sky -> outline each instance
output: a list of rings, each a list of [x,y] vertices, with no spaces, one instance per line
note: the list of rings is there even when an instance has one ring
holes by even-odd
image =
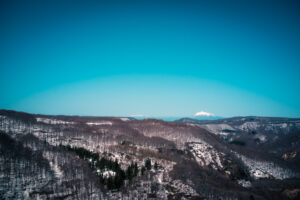
[[[263,1],[248,0],[238,1],[229,0],[193,1],[189,0],[155,1],[134,0],[122,1],[111,0],[101,1],[58,0],[28,1],[0,0],[0,109],[9,109],[33,113],[48,114],[114,116],[164,116],[185,117],[204,114],[224,117],[257,115],[262,116],[300,117],[300,1],[281,0]]]

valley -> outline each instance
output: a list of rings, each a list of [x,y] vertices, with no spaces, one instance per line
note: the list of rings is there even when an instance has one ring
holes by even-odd
[[[170,122],[154,119],[137,120],[130,117],[98,117],[38,115],[6,110],[0,110],[0,167],[0,199],[295,199],[299,198],[300,179],[299,150],[300,119],[291,119],[248,117],[221,119],[206,121],[187,119]]]

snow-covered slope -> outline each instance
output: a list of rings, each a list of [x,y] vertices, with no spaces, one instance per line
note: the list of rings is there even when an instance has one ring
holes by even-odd
[[[0,199],[148,199],[247,199],[251,196],[256,199],[266,199],[265,193],[268,197],[276,199],[282,190],[300,188],[299,177],[299,167],[294,167],[292,160],[297,158],[298,152],[287,153],[280,161],[258,151],[248,151],[247,147],[241,146],[237,147],[219,138],[219,135],[233,138],[239,134],[249,133],[262,141],[270,139],[266,132],[258,132],[253,135],[251,131],[266,130],[260,127],[270,127],[271,123],[263,126],[261,122],[242,120],[239,124],[223,120],[218,123],[193,123],[167,122],[152,119],[142,120],[135,120],[131,118],[47,116],[30,114],[11,111],[0,111]],[[126,177],[130,177],[128,170],[134,164],[138,171],[132,178],[125,179],[124,185],[117,189],[110,189],[108,180],[113,181],[119,177],[118,166],[124,171]],[[287,121],[277,126],[281,129],[296,126],[297,122]],[[117,164],[106,164],[105,169],[98,166],[108,161],[96,161],[95,155],[100,159],[105,159]],[[278,140],[282,140],[279,135],[288,136],[288,132],[279,132]],[[82,152],[91,152],[84,155],[94,155],[89,158],[82,157]],[[293,145],[297,145],[297,137],[294,137]],[[105,181],[99,181],[99,176],[103,177]],[[78,149],[77,154],[70,149]],[[150,159],[151,167],[146,164]]]

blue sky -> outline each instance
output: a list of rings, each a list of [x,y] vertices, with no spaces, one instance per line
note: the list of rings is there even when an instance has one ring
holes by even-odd
[[[108,1],[28,1],[1,1],[0,10],[0,90],[0,108],[17,110],[35,113],[124,116],[136,115],[155,116],[191,116],[197,112],[203,111],[226,117],[248,115],[300,117],[300,25],[300,4],[296,1],[188,1],[116,1],[112,0]]]

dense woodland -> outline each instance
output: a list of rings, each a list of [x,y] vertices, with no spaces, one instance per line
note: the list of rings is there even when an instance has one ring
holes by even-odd
[[[298,162],[299,154],[299,139],[297,133],[282,134],[279,139],[285,143],[273,140],[273,146],[269,142],[265,142],[263,147],[276,147],[270,154],[266,151],[262,152],[249,147],[248,143],[241,145],[235,142],[228,141],[214,133],[193,124],[178,122],[166,122],[158,120],[136,120],[129,118],[74,117],[62,116],[52,116],[34,115],[10,111],[0,111],[0,199],[169,199],[298,199],[297,189],[300,188],[299,175],[300,169],[294,164]],[[253,134],[249,131],[249,135],[254,137],[261,136],[263,132],[259,129]],[[233,135],[235,131],[226,131]]]
[[[117,159],[113,161],[104,157],[100,158],[98,153],[94,153],[81,147],[62,146],[69,151],[75,152],[80,158],[88,162],[91,169],[98,176],[100,184],[106,185],[108,190],[120,189],[124,184],[125,179],[130,183],[134,177],[138,176],[139,174],[144,175],[146,170],[151,170],[152,166],[151,163],[151,159],[149,158],[145,160],[145,165],[139,168],[136,162],[134,164],[132,161],[125,171],[122,169]],[[105,176],[102,171],[111,171],[115,175],[109,176]],[[154,168],[157,170],[159,165],[155,162]]]

